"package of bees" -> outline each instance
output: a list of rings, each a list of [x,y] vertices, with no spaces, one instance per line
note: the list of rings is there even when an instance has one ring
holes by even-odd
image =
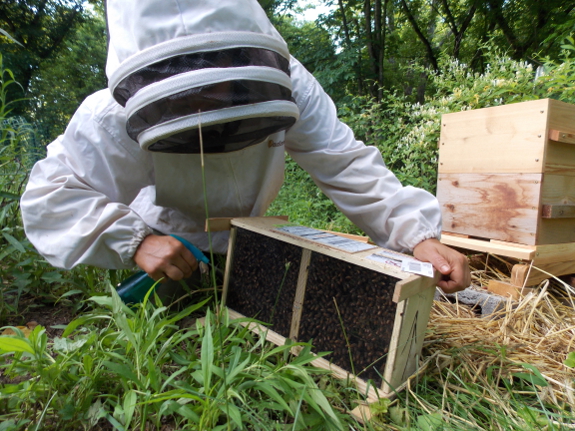
[[[231,231],[223,294],[231,317],[238,318],[245,316],[262,322],[251,327],[279,346],[287,340],[313,343],[313,352],[331,352],[326,356],[320,357],[312,364],[331,370],[337,377],[354,379],[359,390],[371,401],[393,395],[416,370],[433,300],[437,276],[430,264],[422,263],[409,256],[378,247],[368,241],[291,224],[279,218],[237,218],[231,220]]]

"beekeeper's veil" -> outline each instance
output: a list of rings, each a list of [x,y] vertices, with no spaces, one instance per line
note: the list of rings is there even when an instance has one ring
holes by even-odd
[[[116,101],[126,108],[128,134],[146,150],[157,152],[182,153],[196,153],[200,152],[198,126],[201,122],[204,149],[206,153],[218,153],[238,150],[261,141],[270,135],[289,128],[298,118],[298,110],[292,99],[289,66],[289,53],[285,42],[271,24],[256,0],[107,0],[107,10],[110,39],[107,69],[110,89]]]

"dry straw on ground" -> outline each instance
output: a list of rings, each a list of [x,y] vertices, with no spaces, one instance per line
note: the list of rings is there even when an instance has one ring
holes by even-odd
[[[557,406],[575,406],[575,369],[567,367],[564,363],[569,353],[575,351],[575,288],[555,278],[545,281],[534,291],[517,302],[508,302],[505,309],[487,317],[480,317],[469,307],[456,303],[436,301],[431,314],[425,353],[429,356],[431,366],[436,365],[436,370],[447,368],[453,370],[458,379],[448,379],[449,373],[441,372],[445,391],[465,392],[465,384],[470,383],[485,390],[482,396],[495,402],[509,396],[509,391],[504,385],[517,383],[518,376],[534,375],[533,383],[542,382],[541,375],[547,384],[535,385],[538,397],[544,402],[549,402]],[[493,265],[489,265],[489,258],[485,260],[483,268],[472,268],[474,275],[474,284],[481,286],[489,277],[503,279],[507,262],[492,256]],[[461,384],[453,383],[459,379]]]

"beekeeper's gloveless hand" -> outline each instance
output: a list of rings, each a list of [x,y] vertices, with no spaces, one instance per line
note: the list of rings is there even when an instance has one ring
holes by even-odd
[[[170,236],[161,236],[152,234],[147,236],[142,242],[136,251],[134,258],[135,263],[153,279],[157,281],[164,277],[163,281],[167,281],[166,278],[176,281],[183,279],[189,278],[198,266],[197,260],[182,242]]]
[[[446,246],[436,239],[428,239],[417,244],[413,251],[414,256],[418,259],[425,262],[430,262],[444,277],[438,282],[438,286],[446,293],[453,293],[463,290],[471,284],[470,270],[467,259],[464,255]]]

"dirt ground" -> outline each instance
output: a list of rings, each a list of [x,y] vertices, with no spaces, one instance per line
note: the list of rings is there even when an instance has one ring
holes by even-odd
[[[55,328],[55,326],[67,324],[74,319],[77,313],[74,308],[69,302],[47,303],[38,304],[32,301],[37,301],[37,299],[22,297],[19,305],[20,314],[9,316],[3,323],[4,326],[33,326],[34,323],[43,326],[46,330],[47,335],[50,339],[62,335],[63,329]]]

